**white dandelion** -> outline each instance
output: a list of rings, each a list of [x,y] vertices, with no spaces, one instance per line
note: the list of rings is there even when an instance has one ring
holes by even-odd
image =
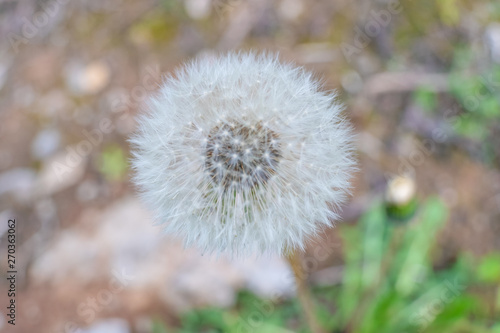
[[[138,131],[132,139],[135,182],[141,190],[142,197],[155,213],[167,233],[182,236],[187,246],[195,245],[204,252],[227,253],[238,255],[271,253],[284,254],[286,250],[303,249],[307,239],[313,237],[326,226],[331,226],[338,217],[336,211],[346,198],[350,187],[350,178],[354,165],[351,127],[341,114],[343,107],[336,100],[335,94],[322,92],[319,82],[307,71],[278,61],[276,55],[230,54],[216,58],[204,58],[190,63],[165,80],[158,94],[149,100],[148,109],[140,118]]]

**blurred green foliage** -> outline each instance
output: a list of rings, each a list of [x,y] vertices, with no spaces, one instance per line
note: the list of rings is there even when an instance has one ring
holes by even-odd
[[[456,121],[453,121],[453,127],[457,134],[479,141],[487,141],[493,137],[492,128],[500,126],[500,66],[488,66],[484,68],[476,68],[475,61],[469,52],[460,48],[456,53],[454,63],[450,75],[450,92],[460,106]]]
[[[127,160],[125,154],[123,150],[120,146],[116,145],[110,145],[105,147],[100,156],[99,161],[99,168],[100,172],[104,175],[107,180],[112,181],[119,181],[124,179],[128,169],[128,165]]]
[[[414,218],[410,222],[398,224],[388,218],[385,203],[378,203],[365,213],[357,225],[341,225],[341,232],[344,243],[345,263],[342,283],[337,286],[315,288],[314,293],[321,306],[318,310],[318,317],[331,332],[382,332],[386,333],[417,332],[439,333],[444,332],[500,332],[500,254],[492,254],[477,262],[466,256],[461,257],[447,267],[434,268],[434,259],[440,254],[436,235],[447,220],[448,210],[438,198],[430,198],[420,206]],[[230,309],[206,308],[186,313],[180,320],[180,328],[164,326],[157,321],[154,333],[173,332],[179,333],[218,332],[308,332],[300,311],[300,306],[295,299],[263,300],[244,290],[239,294],[236,304]]]
[[[437,105],[437,94],[433,91],[432,90],[425,87],[420,87],[420,88],[416,90],[413,97],[415,101],[423,110],[427,112],[431,112],[434,111]]]

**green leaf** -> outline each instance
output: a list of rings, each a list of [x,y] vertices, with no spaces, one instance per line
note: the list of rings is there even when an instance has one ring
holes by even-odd
[[[491,333],[500,333],[500,323],[498,323],[494,325],[491,330]]]
[[[112,145],[105,148],[100,157],[100,163],[99,168],[101,173],[109,180],[114,181],[118,181],[123,179],[126,173],[128,168],[128,164],[124,153],[121,147],[116,145]]]
[[[152,333],[168,333],[167,329],[164,324],[164,323],[158,320],[153,320],[152,329]]]
[[[500,254],[496,253],[495,254],[491,254],[483,258],[479,265],[477,269],[477,276],[480,281],[489,283],[500,282]]]
[[[400,311],[400,309],[406,305],[404,300],[401,295],[394,291],[394,289],[385,287],[380,289],[376,297],[370,300],[371,304],[363,317],[359,331],[370,333],[375,331],[386,332],[388,333],[396,327],[390,322],[396,312]]]
[[[481,101],[480,105],[480,109],[481,115],[489,119],[499,119],[500,115],[500,106],[498,101],[496,97],[492,96],[485,96]]]
[[[457,25],[460,20],[460,12],[457,0],[441,0],[436,2],[438,9],[439,16],[442,22],[447,25],[452,26]]]
[[[445,222],[447,215],[447,210],[442,201],[437,198],[431,198],[424,204],[419,216],[418,216],[413,229],[409,229],[406,238],[408,242],[407,248],[407,252],[403,252],[404,257],[396,283],[396,289],[401,293],[406,295],[410,293],[417,287],[416,278],[421,272],[423,267],[429,266],[427,257],[433,244],[437,232]]]
[[[479,141],[484,141],[488,133],[487,123],[477,119],[470,117],[462,117],[461,121],[454,123],[454,129],[457,133],[474,140]]]
[[[358,227],[348,226],[343,226],[341,229],[341,236],[343,241],[345,261],[343,276],[343,282],[341,291],[337,303],[338,309],[334,320],[337,325],[344,325],[352,315],[358,305],[361,296],[362,266],[362,248],[358,245],[362,243],[362,235]]]
[[[470,312],[473,311],[477,304],[476,298],[466,295],[459,295],[455,298],[449,299],[439,299],[442,301],[441,305],[443,309],[442,310],[435,319],[432,325],[435,327],[439,327],[442,331],[446,331],[445,328],[451,326],[462,319],[467,317]]]
[[[207,308],[189,312],[183,315],[181,319],[182,324],[182,328],[181,332],[192,333],[190,332],[218,333],[227,332],[227,325],[224,319],[223,310],[215,308]]]
[[[437,103],[437,97],[436,93],[429,89],[425,87],[420,87],[420,88],[416,90],[413,96],[414,99],[417,104],[423,109],[428,112],[429,112],[433,111],[436,107]]]
[[[362,278],[362,288],[368,288],[378,283],[380,279],[381,268],[385,247],[384,236],[386,232],[386,228],[388,223],[384,206],[380,204],[378,204],[373,207],[361,218],[360,223],[364,230],[363,241],[362,245],[363,249]]]

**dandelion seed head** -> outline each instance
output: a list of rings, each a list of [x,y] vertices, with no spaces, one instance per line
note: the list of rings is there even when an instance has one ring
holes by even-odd
[[[303,249],[305,241],[318,233],[326,226],[331,226],[338,215],[331,207],[338,208],[346,200],[350,187],[350,174],[355,169],[351,129],[341,112],[343,108],[336,100],[335,94],[321,91],[319,84],[303,69],[279,62],[275,55],[229,54],[220,57],[199,59],[188,64],[164,81],[158,94],[149,98],[147,111],[140,116],[138,130],[132,139],[134,180],[141,192],[141,196],[156,214],[156,219],[161,222],[165,232],[183,237],[187,246],[195,245],[204,252],[224,252],[233,255],[272,253],[283,254],[285,250],[296,248]]]

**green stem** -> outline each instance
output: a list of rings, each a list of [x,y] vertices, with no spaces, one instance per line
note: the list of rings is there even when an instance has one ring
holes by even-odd
[[[301,257],[297,251],[293,251],[287,255],[287,259],[294,273],[297,291],[297,295],[301,304],[304,315],[310,329],[311,333],[326,333],[319,323],[315,314],[315,306],[313,301],[312,294],[307,284],[307,275],[303,267]]]

